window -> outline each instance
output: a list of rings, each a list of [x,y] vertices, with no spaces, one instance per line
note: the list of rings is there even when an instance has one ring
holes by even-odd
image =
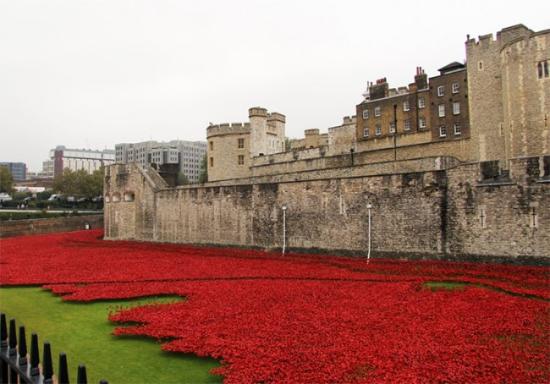
[[[455,122],[453,126],[454,130],[454,135],[461,135],[461,127],[460,123],[456,122]]]
[[[410,109],[409,101],[404,101],[403,104],[403,111],[409,111]]]
[[[539,62],[538,62],[537,66],[538,74],[538,78],[540,79],[549,77],[549,67],[548,60],[544,60]]]
[[[444,86],[438,86],[437,89],[437,95],[441,97],[442,96],[444,96]]]
[[[238,155],[238,164],[240,165],[244,165],[244,155]]]
[[[214,165],[214,158],[212,157],[210,157],[210,167],[213,167]]]
[[[395,122],[390,122],[389,127],[389,133],[393,134],[394,133],[396,132],[396,127]]]
[[[453,115],[459,115],[460,113],[460,103],[458,102],[454,102],[452,103],[453,111]]]
[[[479,209],[479,220],[481,228],[485,228],[487,226],[486,221],[486,214],[484,206]]]
[[[447,135],[446,127],[444,126],[440,126],[439,129],[439,136],[442,137],[446,137]]]
[[[369,113],[368,109],[364,109],[366,110],[363,110],[362,117],[363,115],[363,119],[368,119],[369,115]]]
[[[484,69],[483,66],[483,61],[479,61],[478,64],[478,70],[481,71]]]
[[[379,117],[381,114],[380,106],[378,106],[374,108],[374,113],[376,117]]]
[[[425,108],[425,101],[424,97],[419,97],[418,102],[418,108],[421,109]]]
[[[459,93],[459,84],[458,82],[454,82],[453,84],[452,82],[452,93],[454,94]]]
[[[410,131],[411,127],[411,123],[410,119],[406,119],[404,122],[404,130],[406,131]]]
[[[214,144],[213,141],[211,141],[209,142],[210,148],[211,152],[214,148]]]
[[[531,207],[530,212],[530,219],[529,221],[530,225],[528,225],[532,228],[537,228],[538,226],[538,216],[536,211],[536,207]]]
[[[443,104],[439,104],[438,107],[438,113],[439,117],[445,117],[445,105]]]
[[[369,128],[365,128],[363,133],[363,137],[369,137]]]
[[[425,129],[426,127],[426,121],[424,117],[420,117],[419,120],[419,128],[421,129]]]
[[[238,148],[240,149],[244,148],[244,138],[239,138],[238,141]]]
[[[381,135],[381,125],[379,124],[377,124],[375,128],[375,133],[377,136]]]

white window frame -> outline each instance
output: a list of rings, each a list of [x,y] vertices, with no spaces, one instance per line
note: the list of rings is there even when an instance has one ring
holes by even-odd
[[[389,132],[390,134],[394,134],[396,131],[396,125],[394,121],[391,121],[389,124]]]
[[[438,116],[441,117],[445,117],[445,104],[439,104],[438,107]]]
[[[426,122],[426,121],[425,117],[419,117],[418,121],[419,127],[419,129],[425,129],[427,127]]]
[[[368,119],[369,117],[369,111],[368,109],[364,109],[362,113],[362,116],[364,120]]]
[[[452,105],[453,111],[453,115],[459,115],[460,113],[460,102],[453,102]]]
[[[381,134],[381,126],[382,125],[378,124],[375,127],[375,134],[376,136],[380,136]]]
[[[403,111],[408,112],[406,111],[410,111],[410,104],[408,100],[407,100],[403,102]]]
[[[380,106],[376,106],[374,109],[374,113],[375,117],[379,117],[381,114],[381,110]]]
[[[423,97],[419,97],[418,102],[418,108],[421,109],[425,108],[425,98]]]
[[[461,124],[457,122],[456,121],[453,125],[453,127],[454,135],[457,136],[461,135]]]
[[[444,94],[444,87],[445,86],[441,85],[437,87],[437,96],[441,97],[444,96],[445,92]]]
[[[363,137],[367,138],[368,136],[369,138],[369,128],[367,127],[368,128],[364,128],[363,135]]]
[[[411,129],[411,123],[410,119],[406,119],[404,122],[404,130],[406,131],[410,131]]]
[[[439,128],[439,137],[445,137],[447,136],[447,132],[446,127],[445,125],[441,125]]]
[[[453,84],[452,82],[452,93],[455,94],[459,93],[459,84],[458,82],[454,82]]]
[[[542,60],[537,63],[537,78],[540,79],[548,78],[550,76],[549,71],[549,67],[548,60]]]

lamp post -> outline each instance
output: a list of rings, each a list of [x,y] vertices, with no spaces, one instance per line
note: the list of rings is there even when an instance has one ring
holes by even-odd
[[[287,206],[285,205],[282,206],[283,216],[283,241],[282,252],[283,256],[285,254],[286,246],[286,212]]]
[[[394,128],[393,137],[394,155],[394,161],[397,160],[396,142],[397,130],[397,114],[396,116],[397,108],[397,104],[395,104],[393,105],[394,113]]]
[[[368,244],[367,263],[371,262],[370,261],[371,247],[371,211],[372,207],[373,207],[371,203],[367,203],[366,207],[368,211]]]

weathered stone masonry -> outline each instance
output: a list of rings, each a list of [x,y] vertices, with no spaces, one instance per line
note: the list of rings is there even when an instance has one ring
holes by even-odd
[[[391,164],[392,173],[378,163],[376,169],[347,167],[348,172],[339,177],[336,170],[331,170],[329,178],[324,172],[307,172],[279,178],[277,182],[261,177],[169,189],[154,170],[122,165],[109,166],[106,175],[105,235],[107,239],[130,239],[150,241],[274,248],[282,247],[282,206],[286,204],[287,244],[290,248],[338,250],[366,253],[368,237],[367,201],[372,204],[372,243],[374,254],[398,256],[421,255],[431,257],[502,256],[550,257],[550,185],[542,157],[513,160],[509,180],[481,180],[479,163],[454,166],[452,159],[438,158],[432,161],[432,170],[426,169],[427,160],[422,158],[424,172],[411,173],[406,170],[414,167],[406,161]]]

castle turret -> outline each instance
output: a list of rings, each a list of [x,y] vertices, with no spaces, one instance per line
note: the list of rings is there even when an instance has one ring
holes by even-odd
[[[251,132],[250,135],[250,156],[253,157],[262,155],[266,155],[268,152],[266,136],[267,134],[267,118],[268,116],[267,109],[259,107],[254,107],[249,109],[249,119]]]
[[[268,134],[274,134],[274,137],[268,138],[268,153],[284,152],[285,148],[285,129],[286,117],[282,114],[277,112],[273,112],[268,115],[267,121],[268,127]]]

